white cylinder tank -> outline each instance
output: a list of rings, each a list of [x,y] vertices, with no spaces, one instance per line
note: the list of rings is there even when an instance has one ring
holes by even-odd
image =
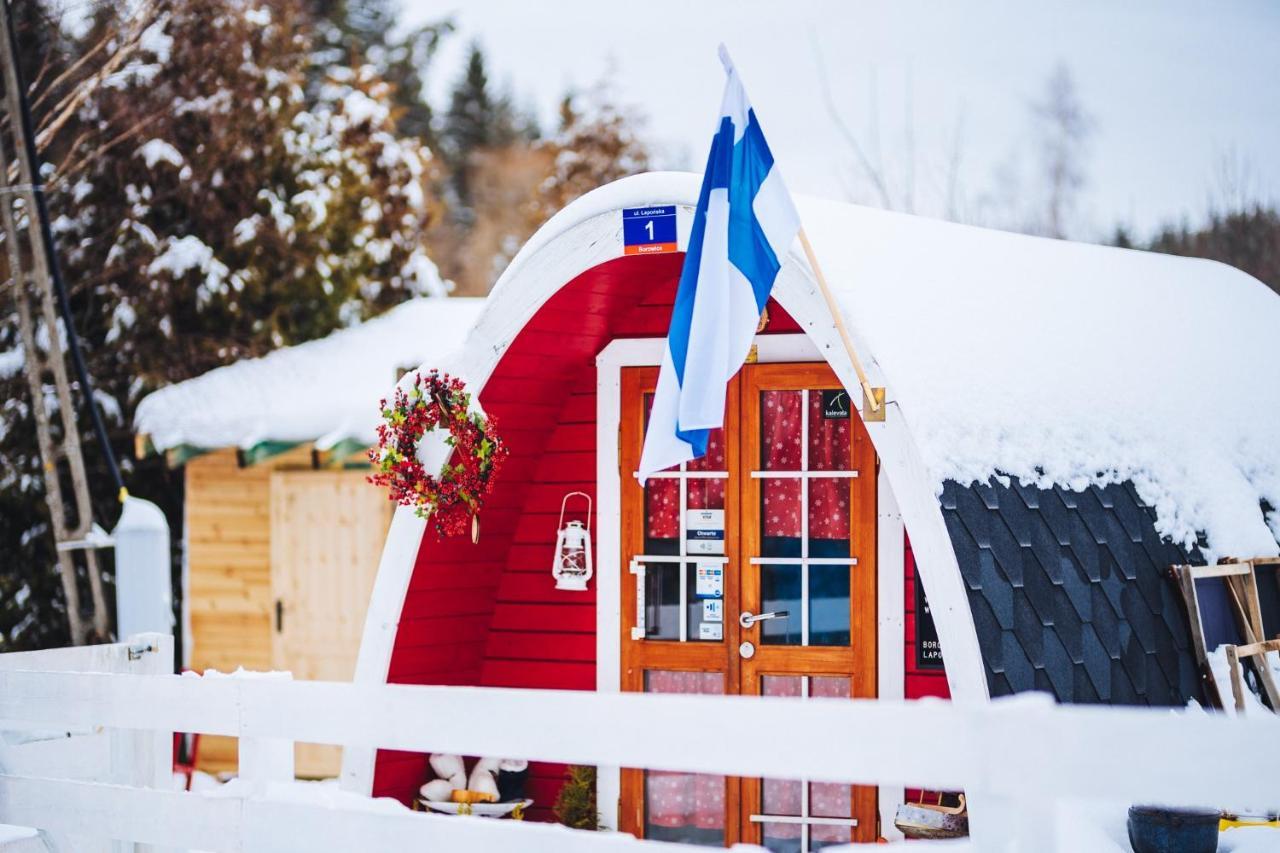
[[[122,638],[145,632],[173,634],[172,588],[170,562],[170,530],[164,514],[154,503],[134,497],[127,497],[120,519],[114,531],[117,636]]]

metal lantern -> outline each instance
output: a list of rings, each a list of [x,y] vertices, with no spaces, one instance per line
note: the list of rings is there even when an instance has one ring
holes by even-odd
[[[593,573],[592,550],[589,528],[591,519],[592,503],[591,497],[582,491],[569,492],[562,500],[555,555],[552,570],[557,589],[575,591],[586,591],[588,582]],[[568,501],[575,496],[580,497],[586,502],[586,520],[572,520],[564,522]]]

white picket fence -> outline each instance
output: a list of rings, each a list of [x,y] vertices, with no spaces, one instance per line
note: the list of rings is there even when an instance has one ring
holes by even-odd
[[[1070,808],[1081,801],[1256,805],[1280,791],[1280,721],[1271,716],[1233,719],[1201,713],[1054,705],[1039,696],[967,707],[940,702],[861,702],[304,682],[272,678],[202,678],[166,674],[167,638],[147,636],[114,647],[0,657],[0,732],[28,732],[27,740],[0,739],[0,823],[38,827],[50,849],[81,851],[115,838],[114,849],[167,849],[285,853],[292,851],[599,851],[655,845],[620,834],[578,832],[547,825],[434,816],[318,786],[290,785],[293,742],[341,744],[350,747],[507,756],[571,763],[944,789],[968,792],[975,846],[981,850],[1067,850]],[[213,792],[189,793],[170,790],[168,752],[172,731],[237,736],[240,740],[242,781]],[[147,665],[83,665],[84,654],[112,660],[150,647]],[[64,732],[57,760],[22,760],[23,749],[51,749],[50,733]],[[66,746],[106,737],[107,747],[78,756]]]

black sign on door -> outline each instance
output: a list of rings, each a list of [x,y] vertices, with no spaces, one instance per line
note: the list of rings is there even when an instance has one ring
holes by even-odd
[[[850,419],[850,401],[848,392],[843,389],[830,389],[821,391],[821,400],[824,419]]]
[[[921,583],[918,577],[914,580],[915,614],[914,622],[916,670],[940,670],[944,668],[943,659],[935,623]]]

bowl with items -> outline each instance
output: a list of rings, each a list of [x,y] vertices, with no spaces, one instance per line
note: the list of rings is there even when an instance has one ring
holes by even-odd
[[[415,805],[422,809],[445,814],[496,817],[510,816],[519,821],[533,801],[523,796],[528,774],[528,762],[523,760],[491,758],[479,758],[468,775],[463,757],[457,755],[437,754],[430,757],[429,764],[435,778],[422,785]]]

